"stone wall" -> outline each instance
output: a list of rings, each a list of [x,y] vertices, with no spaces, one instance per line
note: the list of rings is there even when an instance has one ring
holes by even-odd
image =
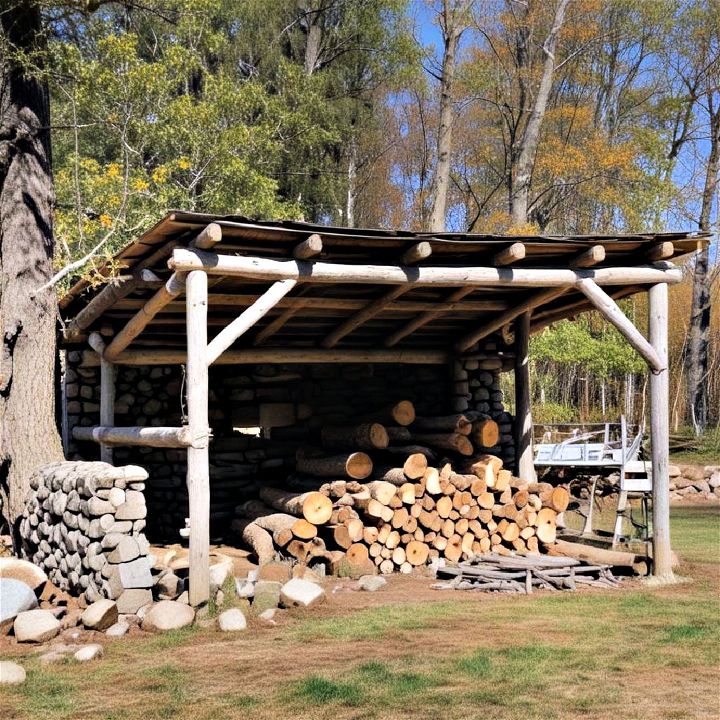
[[[152,599],[151,589],[153,581],[147,541],[144,532],[146,523],[145,484],[148,474],[143,468],[135,466],[115,467],[103,462],[66,461],[45,465],[34,473],[30,481],[31,488],[20,527],[24,556],[46,572],[51,581],[58,587],[75,595],[83,594],[89,603],[104,598],[116,599],[121,612],[132,613]]]
[[[669,465],[670,485],[670,500],[675,502],[690,501],[711,501],[716,502],[720,501],[720,465],[709,466],[689,465]]]
[[[226,539],[237,504],[256,496],[260,483],[283,482],[293,472],[296,448],[317,442],[321,426],[356,422],[359,417],[400,399],[412,399],[419,415],[440,414],[470,409],[488,414],[500,423],[503,444],[494,450],[510,463],[514,456],[510,416],[504,411],[498,373],[507,361],[469,359],[451,366],[345,364],[215,366],[210,369],[210,423],[214,434],[210,449],[211,507],[211,533],[214,540]],[[131,463],[147,468],[150,478],[146,494],[148,509],[148,535],[152,541],[177,542],[187,516],[186,453],[183,449],[114,448],[115,464]],[[116,379],[116,426],[178,426],[184,422],[183,367],[119,367]],[[68,352],[66,376],[68,435],[74,425],[97,425],[99,421],[99,368],[81,365],[81,352]],[[90,460],[100,456],[97,444],[69,442],[67,457]],[[259,436],[234,431],[238,428],[264,428]]]

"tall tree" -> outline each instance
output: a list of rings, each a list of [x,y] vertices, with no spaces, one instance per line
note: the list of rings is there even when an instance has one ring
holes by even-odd
[[[471,0],[442,0],[440,6],[436,8],[436,19],[442,35],[442,44],[443,48],[440,73],[437,77],[440,84],[439,117],[436,144],[436,164],[430,192],[432,204],[427,229],[432,232],[440,232],[445,230],[447,200],[450,183],[450,178],[454,116],[453,98],[458,49],[462,34],[468,29],[470,18]]]
[[[17,0],[0,13],[0,61],[1,65],[0,108],[0,320],[2,324],[2,344],[0,348],[0,499],[3,516],[15,537],[17,521],[23,510],[31,473],[37,466],[64,457],[55,421],[56,333],[57,304],[54,289],[41,289],[51,276],[54,246],[53,227],[54,192],[51,167],[50,116],[47,85],[31,67],[42,60],[45,39],[40,6],[32,0]]]

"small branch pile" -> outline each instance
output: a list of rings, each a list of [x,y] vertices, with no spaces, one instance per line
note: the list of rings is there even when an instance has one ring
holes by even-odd
[[[396,426],[371,421],[352,427],[323,428],[321,436],[325,451],[305,449],[298,453],[295,483],[316,488],[303,493],[269,487],[262,487],[259,498],[238,506],[233,528],[253,550],[261,564],[281,555],[305,562],[326,562],[334,573],[345,563],[354,571],[372,571],[375,565],[383,575],[398,571],[406,573],[438,556],[454,563],[493,551],[499,554],[539,552],[542,546],[556,541],[556,514],[565,510],[569,500],[568,489],[543,483],[526,484],[503,468],[502,459],[490,454],[475,455],[476,447],[493,446],[497,441],[497,427],[492,420],[465,415],[415,418],[411,403],[402,402],[388,411]]]
[[[442,589],[468,589],[480,591],[490,591],[532,593],[534,588],[553,590],[575,590],[578,584],[596,587],[617,587],[620,581],[612,575],[609,565],[590,565],[573,558],[544,556],[509,557],[496,553],[489,553],[465,562],[437,568],[437,578],[453,578],[450,582],[437,585]]]

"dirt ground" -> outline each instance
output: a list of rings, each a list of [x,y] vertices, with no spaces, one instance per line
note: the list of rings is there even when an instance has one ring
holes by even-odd
[[[374,594],[353,590],[351,581],[327,579],[327,604],[313,610],[282,611],[275,627],[251,617],[248,630],[240,635],[222,635],[210,628],[153,637],[137,631],[129,638],[109,642],[101,635],[91,638],[106,644],[105,658],[89,664],[39,665],[36,651],[5,640],[0,647],[1,658],[19,658],[29,671],[26,686],[0,691],[0,717],[78,720],[82,718],[259,718],[491,718],[720,718],[720,632],[720,511],[716,508],[677,510],[673,527],[675,544],[683,562],[679,571],[686,583],[652,589],[638,580],[627,580],[619,590],[584,590],[573,593],[538,592],[529,597],[433,590],[429,578],[393,576],[386,587]]]

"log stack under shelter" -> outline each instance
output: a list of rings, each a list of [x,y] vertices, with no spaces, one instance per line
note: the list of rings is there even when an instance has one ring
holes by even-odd
[[[413,232],[335,228],[292,222],[260,222],[177,211],[167,216],[98,271],[102,274],[121,273],[103,286],[80,279],[61,300],[66,355],[63,402],[65,448],[70,457],[139,464],[147,469],[148,536],[190,534],[190,601],[196,605],[208,599],[208,556],[211,537],[224,536],[240,523],[260,527],[260,518],[279,514],[248,510],[247,517],[236,517],[235,508],[252,502],[269,507],[270,488],[285,493],[319,492],[331,504],[329,520],[319,522],[327,502],[318,499],[299,515],[296,495],[290,528],[259,529],[270,535],[292,533],[293,548],[326,546],[324,552],[375,553],[381,532],[391,538],[378,555],[400,569],[420,557],[414,541],[439,554],[471,552],[475,543],[516,551],[552,535],[547,488],[536,487],[532,457],[528,343],[530,335],[559,320],[595,309],[617,328],[650,367],[656,575],[670,577],[667,462],[667,286],[682,279],[672,260],[694,250],[707,236],[687,233],[565,237]],[[616,300],[645,290],[649,292],[650,336],[647,340],[620,311]],[[450,479],[475,475],[471,462],[490,455],[501,489],[488,483],[482,493],[456,486]],[[429,461],[424,476],[395,485],[390,479],[417,454]],[[405,399],[413,405],[415,421],[406,424],[376,413]],[[507,413],[500,388],[500,372],[514,372],[514,418]],[[410,505],[410,489],[403,485],[412,485],[419,494]]]

